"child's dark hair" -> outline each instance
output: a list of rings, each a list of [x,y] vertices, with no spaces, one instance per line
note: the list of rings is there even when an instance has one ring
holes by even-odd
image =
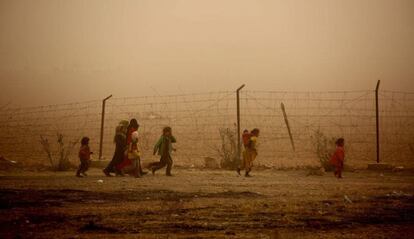
[[[128,129],[129,132],[129,129],[133,128],[138,129],[139,127],[139,125],[136,119],[134,118],[133,117],[130,121],[130,122],[127,129]]]
[[[167,134],[165,133],[170,132],[172,131],[171,127],[167,126],[168,127],[164,127],[163,130],[163,134]]]
[[[261,131],[257,128],[255,128],[250,132],[254,135],[255,135],[259,133]]]
[[[246,129],[244,129],[243,133],[247,133],[250,132]]]
[[[83,137],[81,140],[81,145],[87,145],[88,144],[90,139],[87,137]]]
[[[338,138],[335,143],[337,146],[343,146],[344,144],[344,138]]]

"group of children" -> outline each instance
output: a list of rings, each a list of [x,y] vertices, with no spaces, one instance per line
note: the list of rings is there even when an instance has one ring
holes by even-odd
[[[131,119],[130,122],[126,121],[121,121],[117,127],[116,127],[114,139],[115,147],[115,151],[111,161],[103,171],[106,176],[111,177],[111,173],[115,173],[116,176],[123,176],[126,174],[136,177],[140,177],[148,173],[143,170],[141,164],[140,153],[138,149],[138,131],[139,125],[136,119]],[[165,127],[161,136],[155,145],[153,152],[154,156],[157,152],[160,157],[159,162],[149,163],[148,168],[154,175],[157,170],[167,166],[166,173],[167,176],[172,176],[171,172],[173,161],[172,162],[171,152],[176,150],[171,145],[177,141],[173,135],[171,127]],[[90,156],[92,153],[89,148],[89,137],[84,137],[81,141],[81,145],[79,153],[80,163],[79,168],[76,174],[77,177],[81,177],[86,176],[86,171],[88,170],[90,162]]]
[[[259,136],[260,130],[256,128],[250,132],[246,129],[243,131],[242,138],[244,149],[243,154],[243,158],[241,164],[237,169],[237,173],[241,176],[241,170],[245,169],[245,177],[251,177],[250,173],[253,166],[253,162],[256,158],[258,154],[257,147],[257,139]],[[329,161],[331,166],[334,168],[334,174],[338,179],[342,178],[342,172],[344,168],[344,161],[345,157],[344,144],[345,143],[343,138],[340,138],[335,141],[336,147],[335,151]]]
[[[114,172],[116,176],[122,176],[128,174],[138,178],[148,173],[142,170],[140,155],[137,145],[138,143],[138,131],[139,125],[136,119],[131,119],[130,122],[122,120],[116,128],[114,140],[115,145],[115,151],[111,161],[103,171],[106,176],[111,177]],[[171,152],[177,150],[171,145],[177,141],[172,134],[172,127],[164,127],[161,136],[154,147],[153,154],[158,154],[160,158],[159,162],[149,163],[148,168],[154,176],[156,171],[166,166],[166,176],[172,176],[171,171],[173,163]],[[260,132],[259,128],[254,128],[250,133],[247,129],[242,133],[242,138],[244,150],[242,154],[243,158],[241,163],[236,172],[241,176],[241,170],[245,170],[245,177],[251,177],[250,173],[253,166],[253,162],[256,158],[258,154],[257,146],[257,142]],[[79,152],[80,164],[76,174],[77,177],[81,177],[86,176],[86,172],[89,168],[91,152],[89,146],[89,137],[84,137],[81,141],[81,146]],[[342,173],[344,165],[344,138],[339,138],[336,142],[336,149],[330,160],[331,165],[335,168],[334,175],[338,178],[342,178]]]

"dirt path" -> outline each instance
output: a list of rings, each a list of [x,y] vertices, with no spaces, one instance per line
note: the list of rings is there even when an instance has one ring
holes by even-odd
[[[406,238],[414,233],[414,177],[408,173],[384,173],[366,172],[346,173],[344,180],[336,180],[329,174],[322,176],[307,176],[305,171],[291,171],[287,172],[270,170],[255,172],[253,178],[237,177],[234,172],[222,171],[205,171],[185,169],[175,169],[175,177],[166,177],[161,173],[154,176],[150,175],[140,179],[127,177],[119,178],[104,178],[99,170],[92,170],[87,178],[75,178],[72,173],[28,172],[2,173],[0,177],[0,238],[98,238],[171,238]]]

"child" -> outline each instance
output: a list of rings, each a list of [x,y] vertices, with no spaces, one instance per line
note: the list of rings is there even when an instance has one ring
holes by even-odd
[[[131,143],[132,139],[131,140],[132,134],[132,133],[137,131],[139,127],[139,125],[136,119],[134,118],[132,118],[129,123],[128,128],[127,126],[127,131],[126,138],[127,142],[126,142],[128,146]]]
[[[88,170],[90,163],[90,156],[92,153],[91,151],[90,153],[89,142],[89,138],[87,137],[83,137],[81,141],[81,146],[79,152],[79,157],[81,164],[80,162],[79,168],[77,171],[76,176],[79,177],[87,176],[85,172]]]
[[[345,155],[344,150],[344,140],[343,138],[339,138],[335,143],[337,147],[336,148],[335,152],[332,156],[330,160],[330,162],[335,168],[334,174],[338,179],[341,178],[342,178],[342,172],[344,164],[344,159]]]
[[[156,144],[155,143],[153,154],[155,155],[158,151],[158,153],[161,157],[159,162],[152,163],[148,166],[151,170],[153,175],[155,174],[155,171],[160,169],[167,165],[166,171],[166,175],[168,176],[172,176],[171,174],[171,170],[173,163],[171,156],[171,154],[172,150],[176,150],[172,147],[172,143],[176,143],[176,138],[172,135],[172,131],[171,127],[166,127],[163,129],[163,133],[162,135]]]
[[[108,165],[103,171],[104,173],[107,177],[113,176],[109,173],[115,172],[117,176],[118,175],[122,175],[122,172],[121,172],[115,167],[122,162],[124,158],[124,154],[126,147],[126,134],[128,123],[128,121],[122,120],[116,128],[115,131],[114,142],[116,146],[115,149],[112,159]]]
[[[240,172],[243,168],[245,171],[245,176],[247,177],[251,177],[250,172],[252,170],[253,162],[257,156],[258,155],[256,146],[257,142],[257,138],[259,137],[260,130],[256,128],[252,130],[250,134],[249,139],[245,144],[244,142],[245,149],[243,152],[243,160],[241,165],[242,166],[237,169],[237,172],[240,176]]]
[[[128,146],[125,157],[124,161],[119,165],[118,164],[118,169],[122,171],[122,173],[127,173],[137,178],[138,178],[142,176],[142,171],[140,161],[140,153],[137,146],[138,140],[138,133],[139,132],[135,131],[131,134],[131,142]]]

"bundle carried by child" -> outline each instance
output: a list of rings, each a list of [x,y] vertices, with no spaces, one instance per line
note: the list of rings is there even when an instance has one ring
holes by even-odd
[[[137,146],[138,140],[138,132],[134,131],[131,136],[131,142],[128,146],[128,147],[125,151],[124,156],[124,160],[118,165],[117,166],[118,170],[136,177],[140,177],[141,175],[141,170],[142,172],[140,161],[140,153]]]
[[[249,148],[251,145],[251,139],[252,135],[246,128],[243,132],[242,137],[242,141],[245,148]]]

